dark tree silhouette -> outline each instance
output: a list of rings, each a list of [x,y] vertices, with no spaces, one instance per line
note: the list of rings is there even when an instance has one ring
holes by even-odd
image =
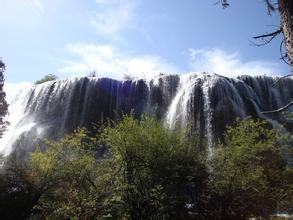
[[[6,94],[3,89],[4,83],[4,72],[6,68],[5,64],[2,60],[2,58],[0,58],[0,139],[2,136],[4,131],[5,131],[8,124],[8,122],[4,121],[4,117],[7,115],[8,111],[8,105],[5,98],[6,96]]]

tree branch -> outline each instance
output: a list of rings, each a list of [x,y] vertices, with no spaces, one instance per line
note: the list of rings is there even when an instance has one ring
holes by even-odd
[[[291,101],[291,102],[284,106],[276,110],[268,111],[261,112],[261,113],[266,114],[275,113],[279,113],[285,110],[291,106],[292,104],[293,106],[293,101]]]
[[[288,56],[287,52],[285,52],[283,53],[284,40],[283,39],[280,45],[280,50],[281,58],[286,64],[290,66],[290,65],[287,61],[286,59],[288,59]]]
[[[271,33],[261,35],[253,37],[254,39],[265,38],[270,37],[274,37],[281,33],[282,31],[283,30],[279,29],[278,30]]]
[[[281,33],[282,33],[282,29],[280,27],[278,30],[267,34],[259,35],[252,38],[255,40],[261,40],[261,43],[257,43],[253,42],[254,45],[257,46],[263,46],[267,44],[268,44]]]
[[[274,13],[276,9],[273,4],[270,0],[264,0],[265,4],[266,2],[267,7],[267,11],[270,16],[273,11]]]

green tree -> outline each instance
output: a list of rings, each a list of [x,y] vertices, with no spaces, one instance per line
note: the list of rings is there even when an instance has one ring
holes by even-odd
[[[53,81],[58,79],[58,77],[56,75],[52,74],[47,74],[49,75],[45,75],[42,79],[36,81],[35,84],[36,85],[44,83],[49,81]]]
[[[225,137],[225,144],[221,144],[214,154],[211,160],[211,178],[212,186],[210,207],[214,216],[219,216],[223,219],[245,219],[252,216],[260,216],[265,217],[276,212],[280,203],[288,203],[292,202],[292,195],[288,194],[292,191],[293,182],[292,173],[290,178],[291,171],[282,155],[280,140],[279,136],[276,130],[266,128],[269,126],[265,122],[248,119],[242,121],[238,120],[235,126],[228,128]]]
[[[51,141],[44,141],[44,147],[48,150],[42,151],[39,149],[32,153],[30,158],[23,164],[17,164],[10,158],[5,165],[6,168],[0,176],[0,213],[2,218],[9,219],[24,219],[29,216],[46,217],[57,219],[77,218],[82,219],[93,219],[91,218],[102,216],[104,211],[103,205],[104,199],[108,194],[111,184],[110,180],[113,166],[110,159],[104,158],[95,159],[94,154],[95,150],[99,150],[97,138],[89,136],[87,132],[83,129],[78,129],[77,131],[61,140],[57,142]]]
[[[47,217],[58,218],[70,218],[75,217],[81,219],[91,219],[95,217],[102,216],[104,212],[103,204],[104,200],[108,195],[109,186],[111,186],[112,170],[114,166],[111,159],[105,158],[101,158],[95,159],[94,152],[100,148],[97,137],[90,137],[84,129],[79,129],[72,135],[66,137],[58,142],[46,142],[47,152],[37,151],[32,154],[29,163],[32,172],[36,175],[36,179],[42,180],[52,179],[55,185],[48,187],[47,192],[43,194],[38,203],[34,208]]]
[[[6,219],[25,219],[30,216],[33,208],[39,199],[41,194],[40,191],[41,187],[35,185],[29,177],[29,173],[24,164],[18,164],[13,158],[9,158],[9,160],[6,159],[5,168],[1,167],[0,176],[0,214],[1,218]]]
[[[203,211],[208,175],[204,160],[197,148],[198,141],[191,133],[182,130],[170,131],[154,119],[144,118],[137,120],[130,116],[126,116],[115,126],[106,126],[102,133],[92,137],[85,130],[81,129],[59,141],[45,141],[43,147],[45,151],[38,149],[32,153],[29,159],[21,166],[15,163],[6,164],[7,169],[0,177],[0,203],[4,205],[0,207],[1,218],[8,217],[12,219],[25,218],[30,215],[39,218],[46,217],[57,219],[77,218],[82,219],[102,218],[123,219],[186,219],[199,216]],[[18,207],[17,211],[12,211],[14,207]]]
[[[0,173],[0,216],[5,219],[24,219],[29,217],[59,219],[102,219],[106,218],[115,219],[243,219],[254,216],[261,216],[266,217],[276,211],[283,211],[292,212],[293,203],[293,171],[287,165],[282,156],[281,143],[276,130],[269,129],[266,123],[249,119],[242,121],[238,120],[235,126],[227,128],[225,140],[206,161],[206,156],[199,151],[199,141],[189,130],[176,129],[172,131],[165,128],[162,124],[151,118],[143,117],[139,120],[135,119],[131,116],[123,116],[122,120],[114,126],[108,125],[95,136],[90,136],[86,130],[80,129],[58,141],[45,141],[30,157],[24,164],[17,163],[11,157],[4,165],[6,169],[2,169]]]
[[[105,144],[109,146],[113,155],[113,159],[118,168],[116,178],[116,190],[114,201],[122,206],[124,211],[123,215],[128,218],[133,219],[186,219],[191,218],[191,211],[195,217],[202,211],[202,203],[205,193],[207,182],[207,172],[205,163],[197,149],[198,139],[188,132],[181,130],[170,131],[154,119],[145,117],[138,121],[132,117],[124,116],[123,120],[113,128],[110,127],[106,128],[102,136]]]

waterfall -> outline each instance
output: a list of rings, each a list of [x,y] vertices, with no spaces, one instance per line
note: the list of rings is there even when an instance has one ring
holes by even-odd
[[[193,87],[196,82],[196,76],[195,76],[191,74],[187,74],[180,77],[180,82],[179,86],[178,91],[171,104],[169,108],[168,109],[166,117],[166,121],[165,121],[168,127],[172,129],[176,126],[176,123],[180,123],[181,126],[186,126],[188,121],[188,106],[192,95]]]
[[[203,88],[204,106],[205,120],[206,126],[205,133],[206,131],[207,148],[209,155],[212,153],[213,142],[212,123],[212,113],[210,97],[210,90],[212,87],[212,85],[213,81],[208,79],[208,80],[205,81],[203,85]],[[210,77],[209,75],[208,77]]]
[[[165,125],[171,129],[178,125],[182,127],[191,126],[201,137],[206,139],[208,151],[211,152],[215,142],[222,138],[226,126],[231,124],[236,118],[249,116],[266,119],[276,125],[284,124],[284,128],[293,131],[293,123],[281,114],[263,114],[262,111],[277,109],[293,100],[293,80],[285,78],[278,82],[278,78],[261,76],[257,77],[245,76],[240,76],[236,78],[229,78],[215,74],[201,73],[190,73],[183,75],[161,75],[154,79],[146,81],[137,79],[120,81],[106,78],[85,77],[49,82],[34,86],[24,91],[10,104],[7,119],[11,123],[0,142],[0,153],[6,155],[18,151],[20,155],[24,155],[34,150],[37,143],[44,138],[56,140],[71,132],[78,127],[85,127],[90,130],[104,120],[108,118],[118,120],[122,114],[133,113],[136,118],[143,114],[149,114],[163,121]]]
[[[32,118],[28,116],[26,120],[21,120],[24,118],[26,102],[27,102],[29,94],[29,91],[23,91],[23,93],[18,95],[17,99],[13,100],[10,104],[9,109],[13,109],[13,114],[11,111],[5,119],[5,120],[9,121],[10,125],[8,126],[7,130],[1,140],[0,151],[0,152],[6,156],[9,155],[12,150],[13,143],[15,143],[18,138],[23,134],[31,129],[36,124]]]

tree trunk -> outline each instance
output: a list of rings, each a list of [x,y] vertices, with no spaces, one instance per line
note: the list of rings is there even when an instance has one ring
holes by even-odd
[[[281,18],[281,25],[282,31],[284,35],[284,41],[286,46],[289,63],[291,67],[291,71],[293,72],[293,0],[280,0],[278,1],[279,5],[279,9]]]

